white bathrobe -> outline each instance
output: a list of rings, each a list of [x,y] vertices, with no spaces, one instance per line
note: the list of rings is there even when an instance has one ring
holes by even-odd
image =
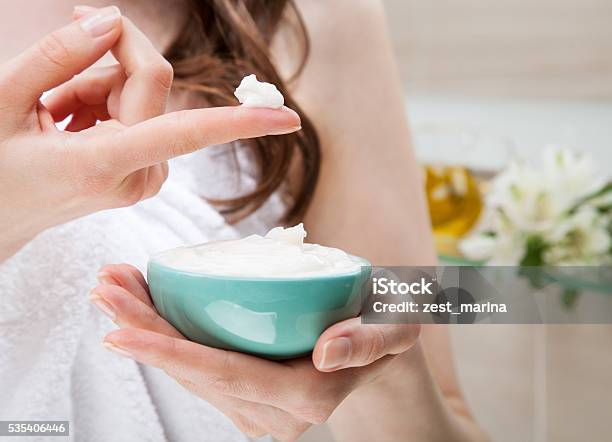
[[[102,336],[117,327],[89,303],[89,292],[97,284],[95,275],[102,264],[128,262],[144,270],[150,253],[175,246],[242,236],[247,233],[261,233],[271,226],[283,210],[279,197],[275,196],[254,216],[237,226],[230,226],[201,196],[224,196],[247,188],[254,183],[243,163],[241,181],[230,170],[232,158],[225,146],[218,146],[171,161],[169,178],[158,196],[132,207],[97,213],[45,231],[0,266],[0,420],[70,420],[71,441],[212,441],[217,442],[247,440],[227,418],[206,402],[192,395],[159,370],[141,365],[106,350],[101,344]],[[20,440],[48,440],[24,437]],[[241,163],[247,157],[241,152]]]

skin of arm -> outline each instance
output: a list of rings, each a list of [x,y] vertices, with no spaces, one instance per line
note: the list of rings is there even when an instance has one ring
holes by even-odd
[[[422,190],[422,179],[412,151],[404,104],[404,96],[387,34],[383,7],[379,1],[345,1],[324,2],[305,0],[297,3],[308,29],[311,46],[310,58],[295,87],[295,97],[312,119],[320,136],[323,160],[317,190],[305,220],[311,242],[335,246],[367,258],[376,265],[436,265],[436,260],[431,231]],[[384,440],[442,440],[483,439],[470,414],[456,380],[447,326],[422,326],[420,343],[394,361],[393,370],[382,379],[351,394],[335,412],[329,422],[337,441]],[[280,66],[289,66],[290,62],[279,54]]]

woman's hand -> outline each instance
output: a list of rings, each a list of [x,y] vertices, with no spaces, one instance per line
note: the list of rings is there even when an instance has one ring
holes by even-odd
[[[167,175],[166,160],[214,144],[226,143],[237,139],[292,132],[299,128],[300,120],[296,113],[286,108],[278,110],[232,107],[191,110],[163,115],[172,82],[172,68],[141,32],[113,6],[101,9],[82,8],[75,11],[75,21],[47,36],[17,57],[0,67],[0,209],[1,213],[0,261],[10,256],[44,229],[99,210],[131,205],[158,192]],[[80,73],[97,61],[110,49],[119,64]],[[72,119],[65,131],[58,130],[54,124],[71,115]],[[42,104],[39,100],[43,92],[55,88],[54,93]]]
[[[141,273],[130,265],[111,265],[103,267],[99,274],[100,285],[92,291],[91,301],[122,328],[105,336],[104,345],[108,348],[136,360],[162,369],[188,390],[211,403],[230,418],[239,429],[251,437],[269,434],[280,440],[294,440],[311,425],[325,422],[335,409],[351,392],[365,385],[374,385],[390,366],[395,356],[407,351],[416,342],[419,332],[419,325],[361,325],[359,318],[349,319],[331,327],[319,338],[311,359],[304,358],[281,362],[274,362],[243,354],[203,346],[187,340],[157,313],[150,299],[147,285]]]

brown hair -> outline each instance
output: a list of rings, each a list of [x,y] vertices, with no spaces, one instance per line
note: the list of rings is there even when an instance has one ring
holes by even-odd
[[[309,51],[309,41],[303,21],[292,0],[186,0],[189,14],[180,34],[170,46],[165,55],[175,69],[175,86],[197,93],[212,106],[235,105],[236,101],[233,91],[243,77],[254,72],[260,80],[275,84],[285,97],[285,104],[295,110],[301,117],[302,130],[292,134],[266,137],[243,141],[255,154],[258,179],[255,189],[244,195],[240,195],[226,200],[211,200],[230,221],[235,221],[253,212],[263,204],[285,181],[297,153],[300,166],[299,181],[283,221],[288,223],[301,219],[312,198],[319,173],[320,161],[320,147],[317,134],[312,123],[293,99],[271,60],[270,46],[272,38],[283,22],[291,14],[297,24],[296,35],[300,44],[301,54],[296,71],[289,81],[293,80],[301,73]]]

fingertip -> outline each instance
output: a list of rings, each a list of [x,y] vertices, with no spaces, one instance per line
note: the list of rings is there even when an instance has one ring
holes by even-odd
[[[132,295],[122,287],[118,285],[113,285],[105,284],[101,283],[91,291],[91,297],[101,297],[115,305],[117,304],[117,300],[121,299],[126,297],[126,295]]]
[[[106,335],[103,339],[102,343],[105,344],[118,345],[122,343],[123,343],[123,335],[127,329],[120,328],[112,331],[107,334]]]
[[[312,356],[313,364],[319,371],[326,372],[336,371],[342,369],[368,365],[385,356],[399,354],[411,348],[418,339],[420,330],[419,324],[399,324],[363,325],[360,318],[352,318],[330,326],[321,336],[315,346]]]
[[[248,107],[242,105],[231,108],[236,126],[241,127],[249,132],[248,137],[268,135],[280,135],[294,132],[301,129],[301,120],[297,112],[285,106],[278,108],[266,108]],[[224,108],[218,108],[222,113]]]
[[[122,279],[125,277],[134,278],[130,270],[132,266],[125,264],[107,264],[100,268],[97,274],[97,278],[100,283],[113,285],[124,286]]]
[[[112,321],[115,322],[117,318],[117,315],[115,309],[112,304],[109,303],[107,297],[100,295],[101,288],[98,288],[93,290],[90,295],[90,302],[102,313],[106,316]]]
[[[270,133],[273,135],[279,135],[288,133],[292,133],[297,131],[302,130],[301,119],[298,113],[292,109],[284,105],[280,110],[286,115],[287,121],[281,130],[276,133]]]
[[[280,109],[284,112],[288,114],[290,117],[294,119],[296,123],[295,126],[301,125],[301,119],[298,113],[292,109],[286,106],[282,106]]]
[[[100,9],[93,9],[88,13],[82,17],[77,22],[82,31],[95,41],[100,39],[104,40],[113,35],[115,40],[118,36],[122,21],[122,14],[118,7],[114,6],[108,6]]]
[[[353,345],[351,339],[345,336],[330,339],[321,346],[320,352],[319,350],[316,355],[313,352],[313,361],[315,362],[315,366],[319,371],[328,372],[335,371],[347,367],[347,365],[351,359],[353,349]]]
[[[90,294],[90,300],[92,297],[99,296],[100,296],[99,293],[101,293],[105,292],[105,288],[109,286],[102,284],[100,284],[91,289]]]
[[[134,356],[128,351],[118,346],[108,342],[101,342],[104,347],[104,348],[117,354],[128,358],[134,359]]]
[[[111,266],[104,266],[97,272],[96,278],[101,285],[118,285],[118,283],[113,276],[113,272]]]
[[[57,130],[54,118],[50,111],[48,110],[43,102],[39,101],[37,107],[37,111],[40,124],[43,131]]]
[[[122,327],[108,333],[103,339],[103,343],[107,343],[131,350],[132,351],[141,351],[150,347],[156,335],[152,332],[132,327]]]
[[[269,131],[267,135],[283,135],[293,133],[299,131],[303,127],[299,126],[293,126],[288,128],[274,129]]]

